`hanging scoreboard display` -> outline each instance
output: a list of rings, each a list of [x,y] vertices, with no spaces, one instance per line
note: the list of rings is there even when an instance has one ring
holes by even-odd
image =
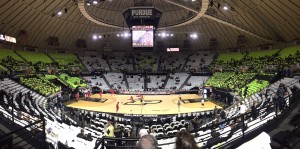
[[[133,26],[132,29],[132,47],[153,47],[154,39],[154,27],[152,26]]]
[[[152,49],[154,46],[154,39],[155,29],[157,29],[159,24],[159,21],[162,15],[161,11],[154,7],[131,7],[122,13],[127,24],[131,31],[132,37],[132,47],[136,49],[141,49],[145,50],[145,48]]]

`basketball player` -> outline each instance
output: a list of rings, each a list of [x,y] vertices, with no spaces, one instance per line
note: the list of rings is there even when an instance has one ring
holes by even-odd
[[[110,89],[111,97],[114,93],[114,90],[112,89]]]
[[[118,112],[119,108],[119,102],[117,102],[116,107],[116,112]]]
[[[76,102],[78,102],[79,97],[79,93],[76,93],[75,96]]]
[[[133,96],[131,96],[130,99],[133,104],[134,101]]]
[[[204,106],[204,98],[201,99],[202,106]]]
[[[181,100],[179,99],[177,103],[178,107],[178,112],[180,112],[180,110]],[[181,98],[181,97],[180,96],[180,98]]]
[[[89,99],[91,95],[91,92],[89,90],[87,93],[87,98]]]
[[[180,94],[179,95],[179,100],[182,100],[182,98]]]
[[[140,98],[140,102],[143,103],[144,97],[141,93]]]
[[[88,89],[84,90],[84,99],[87,100],[87,96],[88,90],[86,90]]]
[[[103,91],[102,89],[99,93],[101,99],[103,92]]]

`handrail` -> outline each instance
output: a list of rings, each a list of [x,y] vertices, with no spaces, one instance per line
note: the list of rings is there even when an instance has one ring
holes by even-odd
[[[44,122],[44,120],[39,120],[33,123],[23,127],[15,130],[4,135],[0,136],[0,139],[4,138],[17,132],[25,129],[32,126],[37,124],[41,122]]]

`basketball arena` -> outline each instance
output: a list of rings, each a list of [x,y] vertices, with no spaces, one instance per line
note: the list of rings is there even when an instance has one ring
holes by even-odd
[[[126,149],[259,149],[300,148],[300,107],[299,103],[300,93],[300,0],[84,0],[0,0],[0,148],[10,149]]]

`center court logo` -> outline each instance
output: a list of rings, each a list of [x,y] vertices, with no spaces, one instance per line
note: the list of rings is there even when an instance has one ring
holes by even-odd
[[[130,101],[123,104],[124,105],[141,105],[154,104],[158,104],[162,102],[162,100],[143,100],[143,102],[137,101],[132,102]]]

